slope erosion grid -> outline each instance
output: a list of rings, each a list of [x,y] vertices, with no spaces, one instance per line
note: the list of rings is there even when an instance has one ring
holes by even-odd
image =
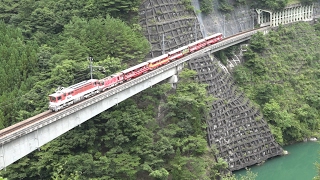
[[[239,86],[244,90],[248,97],[260,105],[265,118],[266,118],[277,141],[282,144],[289,144],[297,141],[301,141],[307,138],[320,136],[319,132],[320,126],[320,116],[319,112],[320,108],[319,93],[320,85],[319,80],[320,58],[320,25],[319,23],[314,27],[304,22],[299,22],[285,27],[281,26],[275,31],[270,32],[267,36],[259,35],[251,39],[250,48],[245,55],[246,61],[243,65],[236,68],[234,76]]]
[[[191,5],[191,1],[169,0],[146,0],[140,7],[140,25],[141,25],[145,35],[149,41],[151,45],[151,51],[147,58],[151,58],[159,56],[162,54],[183,46],[195,41],[194,40],[204,38],[200,32],[200,28],[199,23],[193,11],[193,7]]]
[[[204,78],[200,80],[209,84],[208,92],[219,99],[213,103],[208,122],[208,137],[209,145],[216,144],[220,152],[219,156],[228,162],[230,170],[237,170],[263,161],[271,157],[282,154],[282,149],[274,140],[272,135],[266,123],[261,117],[258,111],[249,105],[249,101],[245,99],[243,94],[235,94],[235,88],[231,78],[221,71],[218,66],[214,65],[209,57],[205,55],[198,60],[191,60],[189,64],[191,68],[198,72],[199,77],[209,77],[209,81]],[[149,57],[155,57],[162,54],[163,41],[165,44],[165,52],[169,51],[187,44],[196,40],[194,30],[196,30],[198,38],[202,38],[198,24],[193,13],[185,11],[186,5],[177,1],[157,0],[148,0],[143,3],[140,10],[140,23],[145,31],[144,33],[152,45],[152,49]],[[217,32],[221,32],[221,28],[216,27]],[[212,28],[210,34],[216,32]],[[162,34],[166,34],[164,40],[162,38]],[[234,33],[240,32],[237,29]],[[195,66],[195,63],[200,66]]]
[[[207,129],[209,146],[216,144],[215,145],[219,151],[219,157],[223,158],[229,164],[229,168],[231,171],[236,170],[255,164],[260,163],[269,158],[282,154],[283,150],[275,141],[266,121],[262,118],[262,114],[256,108],[251,105],[250,101],[246,98],[244,94],[238,91],[231,76],[220,68],[217,60],[213,57],[208,55],[195,59],[189,61],[189,66],[198,73],[196,80],[200,82],[210,84],[207,88],[208,93],[218,99],[213,102],[207,121],[208,128]]]

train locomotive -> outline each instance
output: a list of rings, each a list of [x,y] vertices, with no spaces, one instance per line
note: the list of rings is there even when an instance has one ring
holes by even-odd
[[[222,40],[222,33],[217,33],[182,47],[160,56],[139,64],[117,73],[99,80],[95,79],[86,80],[70,86],[66,88],[61,88],[57,89],[55,93],[49,95],[49,110],[54,111],[58,111],[71,105],[78,102],[111,88],[137,77],[171,62],[193,53],[205,47],[216,43]]]

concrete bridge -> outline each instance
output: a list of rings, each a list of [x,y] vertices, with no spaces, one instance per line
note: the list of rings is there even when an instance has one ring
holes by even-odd
[[[277,12],[275,13],[264,10],[257,10],[258,14],[258,21],[261,26],[268,26],[260,29],[242,33],[227,38],[220,42],[164,66],[139,77],[79,103],[46,117],[41,120],[23,127],[8,134],[0,137],[0,169],[3,169],[21,158],[61,135],[91,118],[132,96],[158,83],[171,77],[175,77],[182,68],[184,63],[189,60],[205,53],[212,53],[245,41],[251,38],[251,36],[259,31],[266,33],[270,30],[270,27],[278,26],[280,24],[292,23],[298,21],[309,21],[320,16],[319,13],[313,13],[320,8],[309,7],[295,6],[286,8],[283,12]],[[13,127],[9,127],[0,131],[0,134],[5,131]],[[18,123],[22,125],[25,121]]]
[[[210,52],[211,53],[245,41],[251,38],[251,36],[259,31],[267,33],[270,28],[266,27],[260,29],[240,34],[236,36],[228,38],[222,41],[183,58],[168,64],[162,67],[130,81],[95,96],[51,115],[37,122],[17,130],[0,138],[0,169],[3,169],[14,162],[23,157],[59,136],[104,111],[132,96],[156,84],[173,76],[176,76],[178,72],[182,70],[184,62],[185,62],[204,53]],[[5,129],[0,131],[0,133],[5,131],[11,127]]]

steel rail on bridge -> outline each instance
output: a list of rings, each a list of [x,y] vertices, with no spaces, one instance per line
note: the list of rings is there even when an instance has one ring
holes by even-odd
[[[259,31],[268,31],[270,27],[265,27],[241,33],[227,38],[217,43],[207,47],[187,56],[180,59],[172,62],[159,68],[127,82],[90,98],[58,112],[44,118],[34,123],[24,126],[19,129],[15,131],[0,137],[0,143],[3,149],[0,149],[0,162],[2,156],[3,160],[0,169],[2,169],[11,164],[15,161],[23,157],[16,157],[13,162],[4,162],[4,158],[5,154],[3,147],[8,143],[23,136],[38,130],[45,126],[57,121],[76,112],[80,111],[85,108],[89,106],[105,99],[129,88],[133,86],[149,79],[165,72],[176,67],[192,58],[196,57],[204,53],[209,52],[214,52],[244,41],[248,40],[251,36]],[[36,149],[45,144],[39,144],[38,140],[38,147],[31,150],[29,153]],[[9,127],[0,131],[4,132],[12,126]],[[151,81],[148,87],[152,86]],[[19,123],[23,123],[23,121]]]

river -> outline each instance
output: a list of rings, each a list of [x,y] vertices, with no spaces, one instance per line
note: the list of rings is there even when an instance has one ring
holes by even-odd
[[[320,153],[319,155],[320,147],[320,142],[304,142],[302,143],[298,143],[291,145],[283,147],[283,149],[288,151],[290,153],[284,156],[280,156],[267,160],[263,165],[259,166],[254,166],[250,167],[251,171],[258,174],[256,180],[312,180],[313,177],[317,175],[317,170],[314,164],[316,161],[320,163]],[[246,174],[245,170],[241,170],[233,172],[238,177]]]

